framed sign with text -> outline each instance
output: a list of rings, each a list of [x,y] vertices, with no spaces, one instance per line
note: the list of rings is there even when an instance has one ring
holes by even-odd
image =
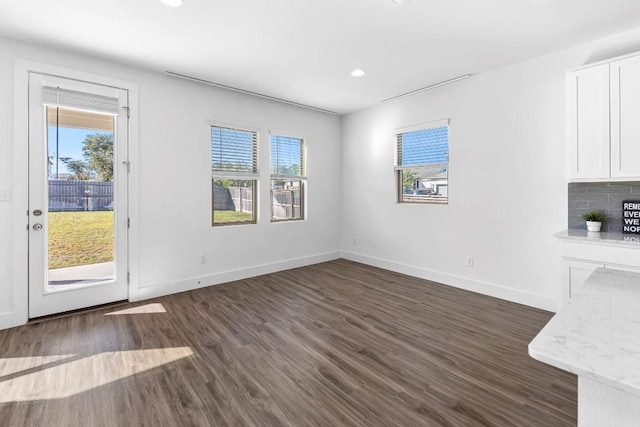
[[[622,229],[623,233],[632,234],[640,234],[640,200],[625,200],[622,207],[623,209],[622,222],[623,220]]]

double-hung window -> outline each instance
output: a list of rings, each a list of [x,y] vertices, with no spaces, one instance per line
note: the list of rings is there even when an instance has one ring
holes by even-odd
[[[448,120],[442,120],[404,129],[396,133],[397,162],[395,167],[398,183],[398,203],[448,203],[449,140]]]
[[[257,181],[259,176],[258,161],[258,135],[257,131],[212,125],[211,130],[212,205],[212,226],[251,223],[256,223],[257,199]]]
[[[306,149],[304,139],[300,138],[272,134],[270,138],[271,166],[271,221],[299,220],[304,218],[304,199],[306,179]]]

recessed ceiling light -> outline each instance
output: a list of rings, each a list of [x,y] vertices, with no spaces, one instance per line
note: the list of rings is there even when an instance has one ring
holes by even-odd
[[[183,0],[160,0],[166,5],[172,7],[179,7],[183,4]]]
[[[367,72],[361,69],[356,69],[352,71],[351,74],[354,77],[361,77],[365,75],[366,73]]]
[[[410,1],[408,0],[391,0],[396,4],[400,4]]]

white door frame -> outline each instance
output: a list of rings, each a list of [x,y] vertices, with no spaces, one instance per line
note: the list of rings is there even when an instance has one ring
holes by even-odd
[[[87,83],[62,77],[34,73],[30,73],[29,166],[29,202],[31,230],[29,240],[29,317],[34,318],[128,299],[128,158],[128,90],[94,83]],[[70,287],[50,287],[49,283],[53,272],[49,270],[47,242],[51,239],[48,220],[52,214],[49,209],[47,154],[49,150],[49,120],[42,89],[47,86],[61,88],[99,96],[107,96],[115,99],[115,115],[105,113],[112,120],[113,144],[113,199],[112,206],[114,242],[111,278],[93,283]],[[40,216],[33,213],[37,210],[41,210]]]
[[[29,84],[29,72],[54,75],[72,79],[122,88],[129,92],[130,117],[129,122],[129,161],[131,165],[131,172],[129,176],[129,216],[131,223],[129,234],[129,257],[128,261],[130,274],[129,299],[136,300],[138,293],[139,266],[138,262],[139,242],[139,169],[138,84],[96,74],[79,71],[59,66],[28,61],[16,60],[14,70],[14,149],[13,198],[14,202],[13,223],[14,227],[13,246],[14,263],[13,268],[13,313],[12,326],[24,325],[28,320],[28,218],[27,214],[28,210],[29,136],[28,120]]]

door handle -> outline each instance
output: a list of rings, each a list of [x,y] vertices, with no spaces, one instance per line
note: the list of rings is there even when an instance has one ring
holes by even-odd
[[[43,228],[42,224],[38,223],[37,223],[32,226],[32,229],[38,231],[42,229]]]

